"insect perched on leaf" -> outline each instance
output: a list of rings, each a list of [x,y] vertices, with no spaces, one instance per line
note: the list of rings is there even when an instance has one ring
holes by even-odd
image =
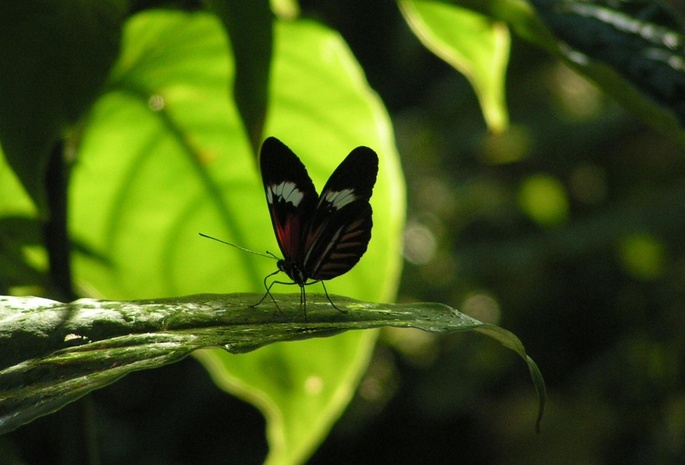
[[[262,144],[260,156],[260,166],[268,207],[277,241],[284,258],[277,260],[277,270],[264,278],[266,293],[255,306],[261,304],[268,294],[277,305],[270,291],[274,284],[296,284],[300,286],[300,299],[306,316],[306,295],[304,286],[321,282],[328,300],[337,310],[342,311],[331,301],[323,281],[338,277],[353,268],[366,251],[371,236],[372,222],[372,209],[369,202],[378,172],[378,157],[372,149],[362,146],[355,148],[336,169],[330,177],[319,196],[303,164],[292,150],[275,137],[269,137]],[[273,281],[267,285],[268,278],[283,271],[293,282]]]

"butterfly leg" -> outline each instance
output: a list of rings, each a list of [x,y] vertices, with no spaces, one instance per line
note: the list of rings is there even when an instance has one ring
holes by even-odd
[[[305,321],[308,322],[307,312],[306,303],[306,292],[304,286],[305,285],[300,285],[300,303],[304,313]]]
[[[283,314],[283,313],[270,291],[271,287],[279,281],[273,281],[267,285],[268,278],[277,274],[281,271],[278,270],[268,275],[264,279],[263,284],[266,290],[266,292],[258,302],[250,306],[252,308],[256,307],[262,303],[267,296],[269,296],[275,305],[279,312],[279,313]]]
[[[336,306],[331,299],[328,293],[324,282],[322,281],[320,281],[324,289],[325,294],[328,300],[335,309],[341,313],[345,314],[348,313],[346,310],[343,310]]]

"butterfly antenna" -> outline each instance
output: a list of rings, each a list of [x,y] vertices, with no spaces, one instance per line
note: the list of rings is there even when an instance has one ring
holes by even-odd
[[[278,260],[278,257],[271,253],[267,251],[266,255],[240,246],[227,242],[205,234],[199,232],[199,235],[205,238],[211,239],[216,241],[233,247],[246,252],[260,256],[273,259]]]

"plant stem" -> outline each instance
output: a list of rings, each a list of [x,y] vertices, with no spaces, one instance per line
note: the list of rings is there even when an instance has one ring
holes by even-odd
[[[49,158],[46,173],[45,183],[47,196],[48,210],[48,219],[44,226],[44,238],[48,255],[50,276],[59,298],[64,301],[71,301],[78,298],[73,289],[70,259],[71,246],[67,229],[68,195],[68,185],[70,170],[64,159],[64,144],[61,140],[54,146]]]

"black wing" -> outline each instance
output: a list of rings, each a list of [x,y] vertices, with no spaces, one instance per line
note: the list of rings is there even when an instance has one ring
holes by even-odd
[[[346,158],[333,173],[323,189],[306,234],[302,248],[305,252],[302,266],[307,276],[315,280],[325,280],[334,278],[347,272],[357,263],[365,252],[371,237],[372,221],[372,210],[369,202],[378,172],[378,158],[375,152],[367,147],[357,147]]]
[[[301,263],[304,252],[302,238],[312,218],[317,205],[318,197],[314,185],[303,164],[291,149],[274,137],[269,137],[263,142],[260,153],[260,167],[269,210],[275,234],[282,253],[286,260]]]

